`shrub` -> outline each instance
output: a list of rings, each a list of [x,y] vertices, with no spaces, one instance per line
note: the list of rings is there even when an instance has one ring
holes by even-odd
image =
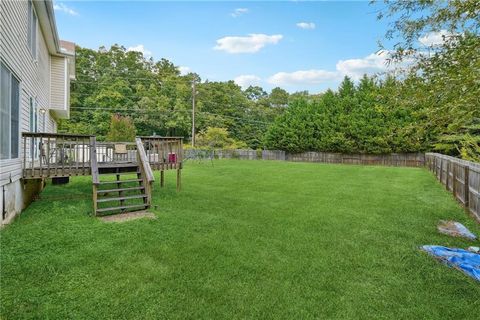
[[[199,133],[196,137],[196,147],[202,148],[217,149],[242,149],[247,148],[246,143],[234,139],[229,137],[228,129],[223,128],[209,127],[204,131]]]

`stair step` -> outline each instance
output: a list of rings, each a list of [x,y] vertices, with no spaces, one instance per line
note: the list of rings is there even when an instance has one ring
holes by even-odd
[[[120,164],[108,165],[110,164],[99,165],[98,170],[98,171],[100,175],[111,174],[125,174],[137,172],[139,171],[139,167],[138,164],[126,163],[124,164]]]
[[[139,204],[135,205],[130,205],[114,207],[97,209],[97,213],[107,212],[109,211],[120,210],[138,208],[136,209],[140,208],[144,209],[148,207],[146,204]]]
[[[117,163],[100,163],[98,164],[98,168],[119,168],[134,167],[138,167],[139,165],[138,163],[128,162],[122,162],[124,163],[119,162]]]
[[[137,186],[139,187],[121,188],[111,189],[101,190],[97,190],[97,194],[104,193],[116,192],[125,191],[142,190],[146,189],[142,186]]]
[[[100,185],[111,184],[125,183],[136,182],[140,182],[144,180],[142,179],[129,179],[127,180],[120,180],[104,181],[100,182]]]
[[[127,196],[121,197],[117,197],[105,198],[97,199],[97,203],[113,201],[127,200],[134,199],[142,199],[147,197],[147,195],[141,194],[142,195]]]

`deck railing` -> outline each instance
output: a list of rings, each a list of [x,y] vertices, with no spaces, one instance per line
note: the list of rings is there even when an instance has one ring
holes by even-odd
[[[22,133],[23,145],[23,178],[31,178],[61,177],[75,175],[90,175],[90,140],[91,136],[87,135],[57,134],[47,133]]]
[[[181,169],[183,160],[183,137],[167,137],[145,136],[140,138],[143,144],[147,158],[153,170]]]
[[[107,163],[112,163],[133,162],[133,163],[137,161],[137,147],[136,143],[132,142],[96,142],[97,160],[100,164]]]
[[[92,155],[94,155],[96,162],[100,167],[107,164],[138,163],[138,140],[134,142],[97,142],[94,136],[84,135],[49,133],[32,133],[26,132],[22,134],[23,150],[23,179],[34,179],[54,177],[64,177],[80,175],[91,175]],[[183,139],[179,137],[138,137],[145,151],[146,159],[153,170],[181,169],[183,157]]]

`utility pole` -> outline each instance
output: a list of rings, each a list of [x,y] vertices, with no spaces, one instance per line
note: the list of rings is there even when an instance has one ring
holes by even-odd
[[[195,98],[196,94],[195,79],[193,79],[192,84],[192,136],[191,140],[192,144],[192,147],[195,147]]]

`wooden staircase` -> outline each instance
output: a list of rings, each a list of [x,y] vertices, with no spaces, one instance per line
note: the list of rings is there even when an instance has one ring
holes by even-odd
[[[100,181],[96,190],[96,214],[101,215],[115,213],[121,213],[127,211],[145,210],[149,207],[147,200],[148,195],[146,193],[143,177],[138,165],[123,165],[116,167],[106,167],[108,168],[99,167]],[[136,174],[136,178],[131,178],[132,173]]]
[[[94,215],[105,215],[135,211],[144,210],[149,208],[151,204],[151,193],[153,181],[153,173],[146,158],[145,152],[141,140],[137,139],[136,143],[137,147],[137,162],[123,162],[103,164],[98,164],[95,150],[95,141],[94,137],[91,143],[93,146],[91,150],[92,154],[91,159],[94,211]]]

